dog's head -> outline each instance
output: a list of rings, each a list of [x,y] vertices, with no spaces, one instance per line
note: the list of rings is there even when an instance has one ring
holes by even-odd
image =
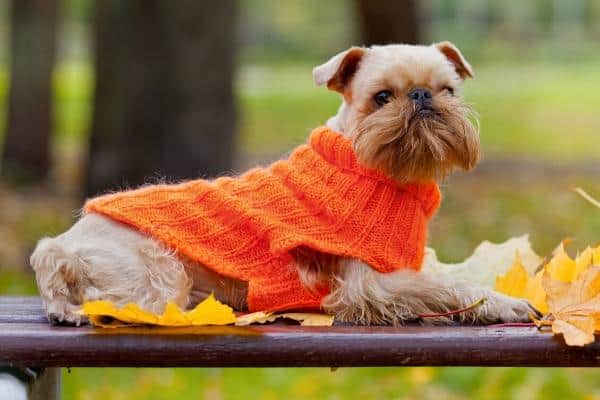
[[[477,129],[471,122],[472,111],[461,98],[460,87],[464,79],[473,77],[472,69],[459,50],[448,41],[427,46],[397,45],[375,46],[369,48],[353,47],[335,56],[324,64],[314,68],[313,75],[315,82],[343,94],[344,103],[337,117],[336,126],[353,140],[357,159],[364,165],[384,172],[389,176],[402,182],[422,181],[442,178],[454,168],[471,169],[479,160],[479,138]]]

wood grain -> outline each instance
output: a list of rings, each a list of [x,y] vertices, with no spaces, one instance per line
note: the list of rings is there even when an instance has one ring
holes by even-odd
[[[30,321],[41,316],[40,304],[32,299],[19,300],[0,298],[0,365],[12,365],[34,367],[96,367],[101,366],[132,367],[291,367],[326,366],[330,367],[375,366],[600,366],[600,344],[595,343],[584,348],[566,347],[561,339],[533,328],[514,327],[506,328],[460,326],[444,327],[358,327],[354,326],[310,327],[277,324],[264,326],[240,327],[148,328],[103,329],[60,327],[51,327],[46,322]],[[6,317],[11,304],[19,306],[22,320]]]

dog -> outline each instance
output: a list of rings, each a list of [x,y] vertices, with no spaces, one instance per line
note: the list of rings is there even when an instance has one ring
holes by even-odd
[[[277,255],[278,267],[261,273],[263,281],[269,277],[275,282],[257,289],[249,270],[243,275],[218,270],[219,260],[211,264],[190,256],[184,245],[173,245],[150,216],[136,229],[138,213],[126,218],[117,210],[111,218],[93,200],[82,217],[66,232],[54,238],[41,239],[30,259],[50,323],[78,325],[87,321],[78,311],[85,300],[109,300],[120,306],[133,302],[152,312],[162,312],[167,302],[172,301],[182,308],[189,308],[210,294],[240,311],[257,309],[319,308],[343,322],[355,324],[398,324],[417,319],[424,314],[439,314],[464,308],[482,298],[487,300],[484,305],[460,313],[453,318],[464,322],[479,323],[528,321],[535,311],[527,301],[506,296],[488,288],[420,268],[426,221],[436,209],[440,198],[433,192],[430,206],[417,205],[409,221],[420,221],[414,235],[399,240],[389,228],[394,221],[375,218],[395,205],[391,197],[380,201],[379,211],[365,214],[371,220],[368,231],[377,232],[377,238],[367,235],[356,239],[364,248],[353,252],[354,244],[344,243],[329,247],[312,240],[307,228],[293,234],[302,237]],[[331,157],[350,163],[334,173],[312,180],[309,189],[353,168],[372,181],[402,193],[409,192],[408,187],[438,189],[436,184],[455,169],[470,170],[477,164],[480,155],[478,132],[471,110],[460,95],[463,80],[474,77],[473,70],[456,46],[448,41],[429,45],[390,45],[349,48],[313,69],[314,82],[342,95],[342,103],[336,115],[327,121],[325,131],[315,135],[336,149],[340,146],[352,153]],[[301,300],[284,302],[266,289],[288,279],[296,291],[302,291]],[[311,199],[309,194],[294,194],[297,203],[319,203],[321,208],[310,216],[327,214],[327,207],[337,201],[328,192],[329,200]],[[230,187],[235,184],[233,178],[219,178],[217,182],[201,181],[202,194],[193,200],[210,197],[215,186]],[[274,221],[269,227],[234,239],[251,243],[263,242],[279,225]],[[307,175],[326,163],[317,155],[312,167],[304,170]],[[434,323],[449,323],[453,317],[439,315],[427,320]],[[275,164],[268,171],[279,174],[288,164]],[[247,173],[244,178],[260,179],[261,170]],[[315,157],[306,146],[296,151],[307,157]],[[260,251],[272,251],[276,244],[265,242]],[[401,261],[407,265],[391,265],[380,257]],[[394,246],[404,249],[394,258]],[[357,185],[347,184],[345,191],[351,191]],[[335,209],[325,218],[337,218]],[[341,232],[348,227],[342,223],[336,230]],[[154,216],[161,219],[167,207]],[[110,208],[111,200],[99,204]],[[412,202],[420,194],[407,196]],[[416,255],[403,258],[409,250]],[[285,182],[294,174],[288,171]],[[176,190],[162,187],[158,191]],[[363,223],[354,217],[353,223]]]

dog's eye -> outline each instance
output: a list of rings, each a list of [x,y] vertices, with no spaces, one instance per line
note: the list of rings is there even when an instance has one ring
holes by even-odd
[[[383,90],[375,94],[374,99],[376,103],[380,106],[382,106],[390,102],[392,95],[391,91],[387,90]]]
[[[449,86],[445,86],[447,87],[444,87],[444,91],[445,89],[449,94],[453,96],[455,92],[454,90],[455,89]]]

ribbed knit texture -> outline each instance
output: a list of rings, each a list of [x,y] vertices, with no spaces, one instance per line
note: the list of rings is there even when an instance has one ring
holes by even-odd
[[[291,309],[317,309],[329,289],[324,287],[318,294],[308,291],[301,285],[290,251],[300,246],[335,255],[360,259],[382,273],[404,268],[419,269],[422,262],[427,232],[427,221],[439,206],[440,194],[436,183],[400,185],[377,171],[367,169],[358,164],[350,140],[326,127],[314,129],[308,144],[297,147],[289,157],[264,168],[255,168],[237,177],[224,177],[213,180],[196,180],[178,184],[148,186],[135,190],[106,195],[87,201],[84,211],[99,213],[131,226],[157,239],[183,255],[223,275],[249,282],[247,301],[250,311],[266,310],[275,311]]]

